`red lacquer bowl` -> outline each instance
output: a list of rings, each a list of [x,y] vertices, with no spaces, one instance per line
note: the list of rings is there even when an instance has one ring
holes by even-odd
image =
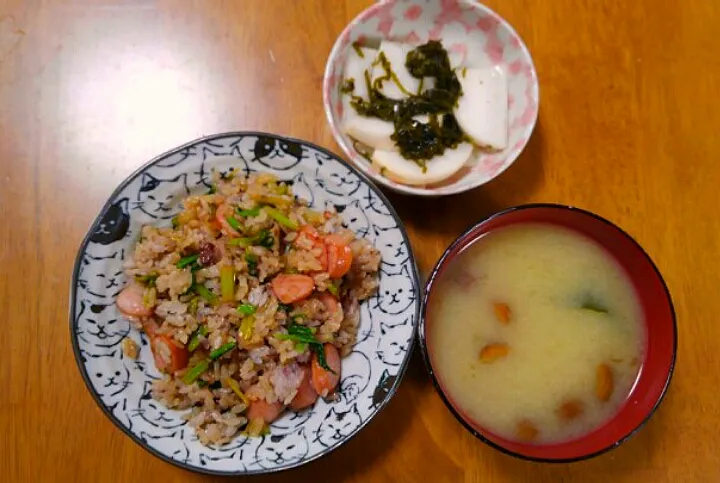
[[[677,334],[674,310],[669,292],[656,266],[637,242],[614,224],[590,212],[567,206],[548,204],[535,204],[515,207],[498,213],[478,223],[456,239],[439,260],[426,283],[424,305],[419,328],[420,347],[436,388],[451,411],[468,430],[484,442],[505,453],[528,460],[547,462],[570,462],[589,458],[613,449],[628,439],[646,423],[662,401],[670,382],[676,358]],[[607,250],[627,272],[637,292],[644,315],[646,327],[646,350],[637,381],[628,399],[613,418],[600,427],[582,437],[567,442],[552,444],[528,444],[505,439],[486,430],[462,412],[443,387],[442,376],[433,369],[433,341],[428,337],[430,324],[439,323],[429,318],[428,308],[433,302],[433,287],[441,273],[460,252],[479,237],[499,228],[526,222],[554,224],[574,230],[594,240]]]

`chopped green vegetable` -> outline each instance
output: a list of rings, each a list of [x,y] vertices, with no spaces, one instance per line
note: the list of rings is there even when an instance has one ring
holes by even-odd
[[[144,275],[136,275],[135,280],[139,283],[146,285],[148,287],[155,287],[155,282],[158,277],[159,276],[157,272],[151,272],[150,274]]]
[[[381,89],[384,82],[389,80],[396,84],[400,91],[409,96],[414,95],[404,87],[394,71],[392,71],[391,64],[384,52],[380,51],[377,60],[372,64],[374,65],[379,64],[386,73],[382,76],[375,78],[372,85],[374,89]]]
[[[193,334],[190,339],[187,346],[188,351],[192,352],[197,349],[200,343],[200,338],[205,337],[209,331],[206,325],[201,325]]]
[[[339,287],[340,283],[338,282],[330,282],[327,287],[327,291],[331,293],[333,296],[338,297],[339,293]]]
[[[242,231],[242,227],[237,219],[232,216],[228,216],[227,215],[226,220],[228,223],[235,231],[240,232]]]
[[[271,248],[275,242],[274,238],[269,230],[263,230],[256,235],[251,237],[234,238],[228,242],[231,246],[237,246],[246,248],[252,246],[261,246],[267,248]]]
[[[193,297],[189,300],[188,305],[188,312],[193,315],[196,315],[197,313],[199,300],[198,297]]]
[[[604,314],[608,314],[609,310],[592,300],[588,298],[581,306],[582,309],[592,311],[598,313]]]
[[[255,313],[256,309],[257,308],[253,305],[248,303],[243,303],[237,307],[236,311],[242,315],[251,315]]]
[[[318,342],[312,334],[308,335],[277,333],[274,335],[276,339],[283,340],[288,340],[300,343],[314,344]]]
[[[308,343],[303,342],[299,342],[295,344],[295,350],[299,353],[303,353],[307,350],[308,346]]]
[[[261,246],[267,248],[271,248],[275,242],[274,238],[269,230],[263,230],[254,236],[252,240],[254,245]]]
[[[292,306],[288,304],[278,303],[278,309],[279,311],[288,312],[292,309]]]
[[[325,357],[323,345],[314,335],[313,329],[293,322],[287,327],[288,333],[275,333],[274,337],[280,340],[290,340],[296,343],[295,347],[298,352],[303,352],[309,346],[312,351],[316,354],[319,365],[324,369],[335,374],[335,373],[327,364]],[[302,350],[298,349],[299,346]]]
[[[220,381],[215,381],[209,385],[210,389],[214,389],[212,390],[218,389],[222,387],[222,385]]]
[[[253,217],[258,216],[260,212],[260,208],[258,207],[254,207],[256,208],[241,210],[238,208],[236,211],[239,216],[244,217]]]
[[[220,270],[220,277],[221,299],[224,302],[230,302],[234,300],[235,294],[235,273],[234,269],[232,265],[224,265]]]
[[[303,313],[298,313],[296,314],[295,314],[290,317],[293,322],[295,322],[304,318],[307,318],[307,315]]]
[[[203,298],[207,303],[214,304],[217,300],[217,296],[204,285],[200,284],[193,284],[193,291]]]
[[[209,189],[206,194],[208,195],[213,194],[214,194],[217,192],[217,188],[213,183]]]
[[[171,219],[172,227],[175,229],[179,227],[180,225],[179,216],[177,215]]]
[[[182,258],[177,262],[176,267],[181,269],[186,267],[192,264],[195,264],[198,259],[199,255],[200,254],[196,253]]]
[[[352,43],[352,47],[360,58],[364,58],[364,53],[362,50],[362,46],[359,41],[356,41]]]
[[[231,378],[225,378],[225,382],[241,400],[246,406],[250,406],[250,401],[248,397],[242,392],[239,386],[235,380]]]
[[[253,335],[255,318],[252,314],[243,319],[240,325],[239,333],[242,338],[247,341],[251,340]]]
[[[147,286],[144,291],[143,294],[142,302],[144,306],[149,308],[154,306],[157,298],[157,292],[155,287]]]
[[[200,380],[196,382],[199,388],[203,388],[207,386],[208,384],[208,382],[204,380]]]
[[[234,238],[229,241],[228,244],[232,246],[237,246],[245,248],[252,246],[252,238],[244,237],[240,238]]]
[[[296,342],[312,344],[320,344],[313,334],[310,328],[293,322],[287,326],[288,333],[275,333],[275,338],[282,340],[290,340]]]
[[[322,368],[331,373],[336,374],[328,365],[325,357],[324,346],[321,344],[312,344],[310,347],[317,357],[318,363]]]
[[[270,207],[265,207],[264,209],[267,214],[281,225],[292,230],[297,230],[299,227],[298,223],[292,220],[286,215],[277,209]]]
[[[210,360],[215,360],[221,357],[232,350],[236,347],[237,342],[233,340],[229,342],[210,352],[209,356]]]
[[[210,364],[210,360],[203,360],[198,363],[185,373],[183,377],[182,376],[182,381],[187,385],[191,384],[197,380],[204,372],[208,370]]]
[[[292,199],[290,197],[281,195],[262,195],[257,198],[262,202],[270,205],[284,207],[289,205],[292,203]]]
[[[248,272],[251,276],[258,276],[258,271],[257,267],[258,263],[258,256],[253,253],[248,252],[245,256],[245,261],[247,262]]]

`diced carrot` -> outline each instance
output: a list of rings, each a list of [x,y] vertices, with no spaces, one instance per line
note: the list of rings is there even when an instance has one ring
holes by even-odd
[[[343,237],[339,235],[332,234],[325,237],[325,243],[327,247],[328,261],[328,272],[331,278],[340,278],[348,272],[351,267],[353,256],[351,248]]]
[[[116,299],[116,304],[119,310],[124,314],[131,317],[147,317],[152,315],[155,308],[146,306],[143,302],[144,288],[137,284],[133,283],[124,288],[118,295]]]
[[[268,424],[272,422],[281,415],[285,408],[281,402],[269,403],[263,399],[259,399],[251,402],[246,415],[249,420],[262,419]]]
[[[493,307],[495,315],[499,322],[505,325],[509,324],[511,320],[512,313],[510,308],[508,304],[500,302],[494,302]]]
[[[605,402],[609,400],[613,392],[614,386],[614,379],[612,370],[610,366],[604,363],[597,365],[596,374],[596,386],[595,388],[596,396],[600,401]]]
[[[499,359],[506,357],[510,351],[510,347],[505,343],[492,343],[484,346],[481,350],[479,356],[481,362],[486,363],[492,363]]]
[[[186,348],[180,346],[168,336],[164,335],[155,335],[151,340],[151,346],[156,366],[161,371],[171,373],[187,367],[189,355]]]
[[[539,434],[539,431],[535,425],[531,421],[527,420],[521,420],[517,425],[516,430],[516,434],[519,439],[525,441],[532,441],[536,439]]]
[[[334,391],[340,381],[341,367],[341,360],[337,348],[331,344],[324,344],[324,355],[328,366],[333,372],[328,371],[320,365],[316,354],[313,354],[312,363],[312,384],[316,392],[321,396],[325,398]]]
[[[584,411],[584,403],[577,399],[571,399],[565,401],[560,405],[556,411],[558,417],[561,421],[568,422],[574,420],[582,415]]]
[[[313,278],[307,275],[297,274],[279,274],[271,281],[271,288],[275,295],[282,303],[287,304],[297,302],[306,298],[312,293],[315,287]]]
[[[302,381],[295,396],[289,405],[291,409],[298,411],[308,407],[312,405],[317,401],[318,395],[312,384],[312,376],[310,368],[306,366],[301,366],[301,370],[303,371],[303,376]]]

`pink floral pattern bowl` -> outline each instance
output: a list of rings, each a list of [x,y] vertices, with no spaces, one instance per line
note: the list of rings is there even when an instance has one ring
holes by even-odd
[[[527,144],[537,120],[539,99],[539,90],[537,76],[529,51],[519,36],[507,22],[493,11],[477,2],[466,0],[384,0],[373,5],[357,16],[344,30],[335,43],[327,61],[323,84],[323,98],[325,111],[334,137],[345,153],[358,168],[377,182],[398,192],[426,196],[448,195],[465,191],[484,184],[498,176],[512,164]],[[440,40],[449,53],[452,64],[473,67],[500,65],[504,68],[508,81],[508,147],[501,152],[489,154],[479,152],[454,176],[436,185],[410,186],[398,183],[383,176],[353,146],[353,142],[341,129],[342,112],[343,108],[340,90],[347,56],[354,42],[378,42],[384,38],[416,45],[420,45],[430,40]]]

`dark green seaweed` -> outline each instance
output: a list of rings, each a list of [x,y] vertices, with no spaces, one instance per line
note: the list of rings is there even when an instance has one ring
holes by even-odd
[[[372,81],[368,72],[365,73],[365,81],[368,91],[368,101],[353,95],[350,105],[362,116],[377,118],[394,123],[394,132],[392,138],[404,158],[414,161],[425,170],[427,160],[444,153],[445,149],[454,148],[466,139],[452,112],[462,94],[462,89],[455,73],[451,67],[447,52],[438,41],[431,41],[410,51],[406,59],[406,66],[411,75],[422,80],[426,77],[435,77],[435,86],[422,93],[411,93],[400,83],[383,53],[379,54],[378,61],[385,71],[384,75]],[[385,81],[393,81],[408,97],[401,100],[390,99],[379,91]],[[422,115],[430,115],[431,122],[426,124],[419,122],[414,118]]]

